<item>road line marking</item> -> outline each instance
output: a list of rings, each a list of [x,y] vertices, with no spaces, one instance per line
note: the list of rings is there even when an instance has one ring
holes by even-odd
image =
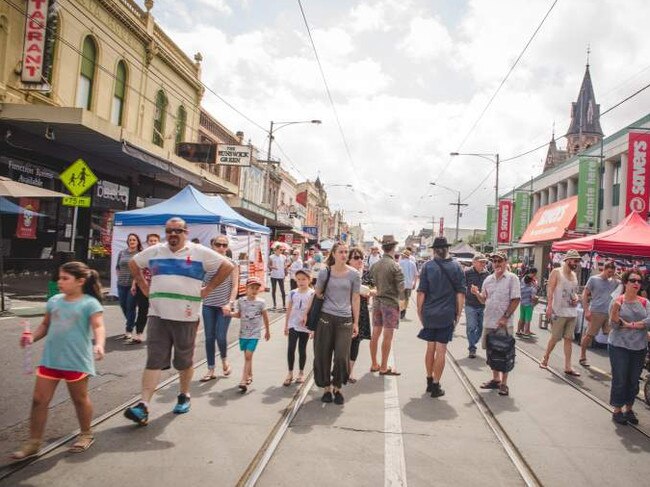
[[[384,416],[385,420],[384,428],[385,432],[385,487],[407,486],[405,459],[401,418],[401,413],[396,376],[384,376],[384,394],[385,412]],[[392,353],[389,358],[389,367],[394,365],[394,357]]]

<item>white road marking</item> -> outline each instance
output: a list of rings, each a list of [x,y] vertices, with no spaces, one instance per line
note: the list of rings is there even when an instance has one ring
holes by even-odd
[[[384,376],[385,426],[384,424],[385,438],[385,487],[407,486],[404,448],[401,421],[401,413],[396,376]],[[389,367],[395,365],[392,353],[389,359]]]

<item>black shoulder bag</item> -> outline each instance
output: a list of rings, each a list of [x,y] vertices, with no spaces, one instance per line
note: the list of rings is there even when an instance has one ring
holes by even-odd
[[[319,297],[315,294],[312,301],[307,320],[307,328],[312,331],[316,331],[320,317],[323,304],[325,299],[325,295],[327,287],[331,274],[331,270],[328,266],[327,271],[327,277],[323,288],[322,295],[324,297]]]

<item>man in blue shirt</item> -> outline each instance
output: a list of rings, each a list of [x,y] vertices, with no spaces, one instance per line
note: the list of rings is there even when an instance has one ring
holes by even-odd
[[[402,254],[402,256],[398,262],[404,276],[404,306],[399,317],[404,320],[412,291],[415,287],[418,275],[417,266],[411,257],[411,253],[407,248]]]
[[[483,317],[485,305],[480,302],[470,291],[472,285],[476,285],[481,290],[484,281],[489,274],[485,268],[487,261],[485,255],[481,253],[477,253],[473,258],[472,267],[465,271],[465,277],[467,286],[467,290],[465,304],[466,331],[468,342],[469,358],[476,358],[476,345],[481,341],[483,326]]]
[[[459,263],[449,257],[449,245],[445,237],[436,237],[432,246],[435,258],[425,264],[420,275],[420,281],[417,293],[417,304],[418,316],[423,326],[417,337],[427,341],[427,348],[425,356],[425,365],[427,373],[427,392],[431,392],[431,397],[441,397],[445,392],[440,386],[440,380],[444,369],[447,344],[452,339],[454,330],[461,316],[465,300],[466,288],[465,277]]]

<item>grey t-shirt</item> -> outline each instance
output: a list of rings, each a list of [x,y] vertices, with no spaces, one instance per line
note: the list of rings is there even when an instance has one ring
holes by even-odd
[[[616,289],[619,283],[616,279],[604,279],[597,275],[589,278],[586,287],[591,292],[591,299],[590,308],[591,312],[608,314],[611,300],[611,295]]]
[[[352,293],[360,293],[360,275],[355,269],[349,268],[345,275],[341,277],[337,277],[332,273],[326,288],[324,301],[322,311],[335,316],[344,317],[352,317],[352,309],[351,305],[352,299]],[[327,268],[319,272],[316,285],[316,290],[319,294],[325,285],[328,271]]]
[[[252,300],[245,296],[238,299],[236,303],[237,309],[240,313],[240,338],[248,339],[252,338],[258,340],[261,336],[261,331],[264,324],[263,313],[266,309],[265,301],[259,297],[253,300]]]
[[[645,350],[648,345],[648,341],[647,332],[650,328],[650,302],[644,298],[638,298],[636,302],[630,303],[622,301],[619,317],[627,322],[636,322],[640,321],[644,322],[646,326],[646,330],[625,329],[621,328],[617,323],[612,322],[612,329],[609,334],[608,339],[609,344],[617,347],[621,347],[630,350]]]

